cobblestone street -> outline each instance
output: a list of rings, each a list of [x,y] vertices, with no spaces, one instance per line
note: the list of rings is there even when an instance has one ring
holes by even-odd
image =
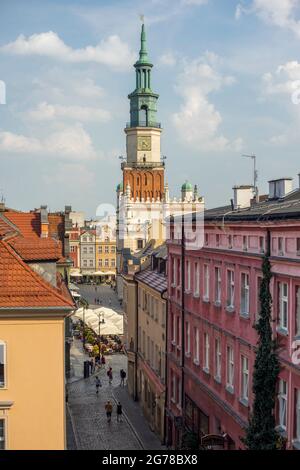
[[[127,392],[127,387],[120,387],[120,368],[127,370],[127,357],[122,354],[117,354],[106,356],[106,366],[98,372],[86,379],[83,379],[83,362],[89,357],[84,351],[80,340],[74,339],[71,350],[71,367],[72,373],[68,383],[68,399],[67,420],[68,448],[82,450],[128,450],[149,449],[158,450],[163,448],[158,438],[150,429],[138,404],[131,399]],[[97,286],[97,292],[94,286],[80,285],[80,294],[90,303],[90,308],[94,307],[94,297],[99,297],[103,306],[111,308],[123,314],[115,293],[110,287],[105,285]],[[104,406],[108,399],[114,404],[111,424],[107,423],[105,410]],[[121,423],[117,423],[116,408],[117,399],[121,401],[124,415]],[[95,374],[100,377],[102,384],[97,397],[95,385]],[[113,383],[109,385],[106,371],[110,365],[113,370]]]

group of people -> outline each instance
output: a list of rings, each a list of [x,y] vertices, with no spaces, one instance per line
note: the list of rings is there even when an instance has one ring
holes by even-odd
[[[98,355],[95,359],[95,357],[91,357],[90,361],[89,359],[90,373],[94,375],[96,368],[96,366],[98,370],[105,366],[106,362],[105,356],[103,354],[100,358]]]
[[[107,418],[107,422],[110,423],[111,421],[112,414],[113,410],[113,405],[110,400],[108,400],[105,405],[105,410]],[[122,406],[120,402],[119,403],[118,401],[116,410],[117,418],[117,422],[122,422],[122,416],[123,412],[122,410]]]

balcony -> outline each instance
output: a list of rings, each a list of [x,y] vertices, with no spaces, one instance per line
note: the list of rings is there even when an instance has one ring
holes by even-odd
[[[122,161],[121,166],[122,171],[123,169],[128,167],[133,168],[149,168],[147,169],[163,167],[165,166],[165,163],[161,161],[159,162],[123,162]]]
[[[161,128],[161,123],[156,122],[152,121],[135,121],[131,122],[127,122],[126,124],[126,128],[139,127],[144,127]]]

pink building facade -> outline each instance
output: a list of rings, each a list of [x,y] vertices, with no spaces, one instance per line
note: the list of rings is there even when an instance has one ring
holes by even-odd
[[[257,334],[253,327],[259,315],[259,288],[262,276],[262,259],[269,245],[272,270],[271,290],[273,301],[272,311],[274,334],[277,340],[281,367],[279,378],[275,413],[278,429],[285,438],[288,449],[300,449],[300,351],[296,349],[300,347],[300,190],[283,198],[269,200],[238,211],[226,207],[206,211],[204,245],[200,250],[182,250],[182,241],[174,239],[174,228],[171,227],[171,239],[168,244],[168,364],[167,439],[173,448],[179,448],[182,434],[187,429],[197,434],[200,442],[202,437],[213,434],[224,436],[224,447],[228,449],[243,449],[242,436],[247,425],[253,402],[252,381]]]

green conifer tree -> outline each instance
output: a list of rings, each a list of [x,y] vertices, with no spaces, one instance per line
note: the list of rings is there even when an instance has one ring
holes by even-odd
[[[262,266],[263,276],[259,295],[261,308],[260,313],[259,320],[255,326],[259,336],[253,375],[253,385],[254,401],[252,414],[250,418],[244,442],[248,450],[275,450],[278,445],[278,434],[275,428],[275,418],[274,414],[276,390],[276,384],[280,368],[276,350],[276,345],[272,337],[271,314],[272,297],[270,291],[270,281],[272,276],[270,263],[268,254],[264,258]]]

